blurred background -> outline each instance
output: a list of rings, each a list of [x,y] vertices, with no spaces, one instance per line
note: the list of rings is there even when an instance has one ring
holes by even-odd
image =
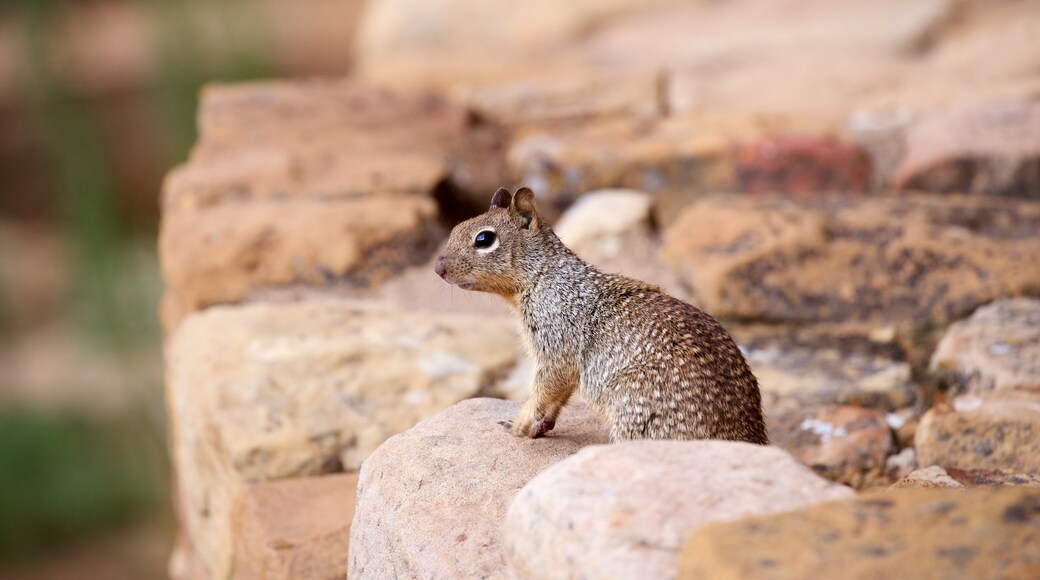
[[[184,160],[195,137],[195,111],[199,87],[207,81],[345,74],[350,68],[351,42],[360,0],[3,0],[0,4],[0,578],[41,577],[163,578],[174,532],[170,507],[162,389],[161,334],[157,311],[161,288],[156,253],[160,184],[167,169]]]

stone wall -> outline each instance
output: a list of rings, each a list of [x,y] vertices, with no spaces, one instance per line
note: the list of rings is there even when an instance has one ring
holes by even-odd
[[[1027,31],[1040,32],[1037,3],[809,1],[796,13],[751,0],[722,3],[534,2],[521,9],[499,2],[373,0],[362,23],[355,78],[213,86],[201,95],[199,140],[189,159],[165,181],[160,246],[163,264],[168,406],[181,538],[170,565],[174,577],[343,577],[504,577],[622,577],[638,568],[652,578],[711,577],[762,565],[737,549],[742,535],[780,533],[785,510],[807,510],[797,533],[811,536],[829,521],[889,508],[853,497],[856,490],[885,488],[920,466],[902,487],[1028,486],[1040,471],[1040,324],[1040,146],[1037,51],[1019,49]],[[514,413],[515,402],[524,399],[532,371],[504,303],[445,285],[433,274],[431,261],[452,223],[486,208],[496,187],[530,185],[563,239],[591,263],[653,282],[725,320],[761,381],[773,446],[765,450],[733,444],[646,442],[605,447],[601,424],[576,403],[546,440],[518,441],[496,424]],[[954,502],[973,525],[1015,537],[1015,523],[986,505],[1004,505],[1036,526],[1035,492],[998,490],[995,500]],[[839,537],[853,543],[881,538],[915,551],[925,534],[909,534],[892,524]],[[867,566],[882,555],[835,547],[850,565]],[[776,565],[794,572],[814,569],[786,552]],[[1024,552],[1006,571],[1034,570],[1038,559]],[[911,506],[924,500],[910,493],[879,501]],[[989,542],[971,553],[984,560],[995,554]],[[747,516],[762,517],[762,529],[744,528]]]

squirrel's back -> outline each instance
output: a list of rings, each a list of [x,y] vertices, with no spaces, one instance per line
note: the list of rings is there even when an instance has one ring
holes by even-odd
[[[592,334],[579,389],[591,403],[607,415],[614,439],[727,439],[765,444],[768,440],[761,409],[761,397],[757,381],[736,344],[720,323],[708,314],[649,285],[619,275],[599,274],[600,304],[596,311]]]

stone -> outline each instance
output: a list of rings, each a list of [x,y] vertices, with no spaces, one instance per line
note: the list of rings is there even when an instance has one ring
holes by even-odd
[[[915,438],[915,446],[920,466],[936,465],[966,469],[1005,469],[1028,473],[1040,474],[1040,391],[998,391],[977,395],[965,395],[955,398],[951,404],[941,404],[928,411],[921,419]]]
[[[176,470],[185,530],[201,563],[216,577],[225,577],[230,565],[230,510],[233,497],[245,484],[353,470],[387,438],[464,399],[496,392],[496,383],[511,374],[520,356],[513,324],[507,320],[472,315],[408,312],[374,302],[311,299],[295,303],[259,303],[211,308],[187,318],[167,344],[167,399],[173,460]]]
[[[825,198],[796,200],[770,196],[716,197],[702,200],[684,211],[665,232],[664,255],[708,311],[717,316],[764,322],[948,322],[964,316],[978,306],[998,298],[1035,294],[1040,286],[1040,204],[1004,199],[957,196],[924,195],[895,198]]]
[[[658,92],[659,77],[653,74],[627,75],[598,74],[584,75],[572,74],[545,77],[538,76],[459,89],[459,98],[482,120],[513,127],[541,126],[558,130],[561,123],[570,123],[592,119],[611,118],[639,118],[652,119],[662,114]]]
[[[928,489],[939,488],[969,489],[979,487],[1024,486],[1033,487],[1040,487],[1040,475],[1021,473],[996,469],[981,469],[963,470],[952,467],[944,468],[937,465],[933,465],[915,470],[896,483],[892,488],[924,488]]]
[[[913,403],[917,397],[915,386],[911,379],[911,366],[905,362],[867,353],[850,353],[825,345],[815,348],[785,345],[781,343],[749,348],[746,352],[748,362],[759,381],[764,407],[777,410],[797,409],[822,405],[860,405],[887,410],[899,409]]]
[[[576,0],[562,4],[549,0],[533,0],[521,3],[498,0],[475,2],[463,0],[376,0],[367,4],[359,25],[354,74],[361,78],[394,85],[451,86],[509,81],[525,74],[552,72],[573,72],[581,62],[569,45],[605,21],[670,3],[675,0]]]
[[[160,244],[163,276],[173,294],[165,320],[168,330],[187,314],[212,305],[239,301],[264,288],[298,285],[325,286],[344,285],[371,285],[385,280],[408,265],[423,262],[436,250],[441,233],[435,201],[428,198],[392,195],[336,201],[308,200],[266,200],[243,204],[224,204],[201,211],[169,211],[164,214]]]
[[[510,507],[503,526],[509,564],[518,578],[674,578],[682,543],[692,530],[708,523],[805,507],[823,501],[852,497],[850,488],[824,481],[779,448],[726,441],[643,441],[589,447],[545,470],[522,489]]]
[[[1020,298],[999,300],[978,309],[968,319],[954,323],[941,339],[931,360],[930,370],[960,392],[975,393],[994,390],[1022,388],[1040,388],[1040,300]]]
[[[363,463],[359,482],[357,506],[351,532],[349,577],[356,580],[402,577],[431,578],[508,578],[500,525],[515,494],[539,472],[590,444],[607,443],[608,430],[585,406],[573,403],[565,407],[554,430],[542,439],[515,438],[500,422],[512,420],[520,406],[502,400],[474,399],[458,404],[384,443]]]
[[[643,192],[632,190],[614,189],[589,192],[563,214],[554,227],[554,231],[568,247],[575,248],[594,243],[603,238],[610,238],[633,232],[642,232],[648,230],[650,225],[652,202],[651,196]],[[619,253],[621,249],[615,249],[615,253]]]
[[[345,578],[347,571],[349,533],[354,511],[357,473],[350,473],[284,480],[246,485],[236,498],[232,514],[234,561],[234,576],[245,578]]]
[[[553,227],[560,239],[580,257],[603,271],[623,274],[636,279],[655,284],[674,296],[685,298],[686,292],[678,278],[660,259],[660,242],[652,227],[652,196],[635,190],[610,189],[589,192],[584,195],[564,213]]]
[[[470,155],[461,149],[469,125],[465,108],[431,95],[394,92],[345,81],[259,82],[240,86],[212,86],[204,90],[199,110],[199,139],[186,164],[171,171],[163,185],[160,242],[161,269],[169,292],[163,308],[168,331],[186,314],[216,304],[239,302],[260,289],[298,285],[376,285],[404,267],[424,262],[432,255],[443,234],[434,193]]]
[[[767,417],[770,442],[793,455],[795,459],[808,466],[822,477],[857,488],[864,488],[882,481],[886,484],[886,459],[895,448],[883,411],[851,406],[836,406],[790,411]]]
[[[812,66],[803,66],[809,57],[801,53],[782,53],[749,60],[723,70],[713,70],[705,66],[682,67],[670,72],[665,96],[669,111],[678,115],[710,111],[723,111],[731,113],[758,113],[811,115],[841,121],[851,113],[869,107],[879,96],[887,93],[894,86],[901,86],[910,65],[895,55],[878,53],[858,54],[855,58],[855,66],[850,66],[850,55],[842,52],[821,52],[811,56]]]
[[[692,533],[683,546],[678,577],[685,580],[705,578],[912,578],[916,577],[1025,578],[1040,575],[1040,490],[1033,488],[1006,488],[965,492],[954,490],[897,490],[813,506],[806,509],[704,526]]]
[[[900,189],[1012,196],[1040,199],[1040,104],[1033,102],[1007,102],[980,106],[958,108],[924,115],[906,130],[906,155],[890,179]]]
[[[506,155],[510,174],[532,187],[551,215],[562,211],[585,192],[603,188],[632,188],[657,195],[657,221],[670,224],[678,209],[703,194],[721,192],[782,192],[809,194],[824,191],[865,192],[870,185],[870,163],[865,153],[844,139],[836,127],[813,118],[784,116],[699,114],[651,121],[631,120],[607,120],[594,122],[566,131],[531,131],[516,139]]]

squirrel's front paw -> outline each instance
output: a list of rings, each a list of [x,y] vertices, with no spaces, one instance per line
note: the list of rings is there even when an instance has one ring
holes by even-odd
[[[512,430],[514,434],[521,437],[540,438],[554,428],[555,424],[555,419],[536,412],[527,412],[526,408],[522,408],[517,417],[512,423]]]

